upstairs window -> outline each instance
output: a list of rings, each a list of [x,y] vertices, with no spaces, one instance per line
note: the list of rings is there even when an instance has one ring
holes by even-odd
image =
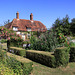
[[[18,27],[13,27],[14,32],[15,31],[18,31]]]
[[[31,28],[27,28],[27,31],[31,31]]]

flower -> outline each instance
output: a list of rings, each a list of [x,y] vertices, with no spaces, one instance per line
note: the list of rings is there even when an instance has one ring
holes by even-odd
[[[7,34],[7,31],[6,32]]]
[[[16,36],[15,39],[16,41]]]
[[[0,29],[3,30],[4,30],[4,28]]]
[[[39,37],[40,39],[40,36]]]
[[[69,45],[69,42],[66,43]]]
[[[10,40],[10,37],[8,37],[8,40]]]
[[[62,38],[60,37],[59,37],[60,39]]]

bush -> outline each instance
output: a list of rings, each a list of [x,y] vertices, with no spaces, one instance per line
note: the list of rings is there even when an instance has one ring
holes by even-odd
[[[8,48],[11,50],[8,51],[21,56],[26,56],[26,52],[25,49],[20,48],[16,47],[12,47]]]
[[[17,38],[18,39],[12,38],[11,39],[7,41],[7,44],[8,48],[12,46],[13,47],[22,47],[23,43],[23,39]]]
[[[31,48],[34,50],[49,51],[50,52],[55,50],[55,48],[57,48],[58,43],[56,35],[56,33],[52,31],[47,31],[49,32],[43,33],[41,34],[38,39],[34,37],[31,37]]]
[[[71,62],[75,62],[75,45],[74,47],[70,47],[70,60]]]
[[[26,53],[26,57],[38,62],[50,67],[55,67],[55,59],[53,55],[52,56],[53,52],[49,52],[39,51],[31,50],[27,50]]]
[[[6,39],[2,39],[0,42],[3,43],[7,43],[7,40]]]
[[[56,61],[56,65],[57,67],[60,66],[67,66],[67,65],[69,62],[69,48],[67,47],[60,47],[56,49],[54,53]]]
[[[29,59],[21,57],[8,52],[6,54],[7,55],[6,62],[5,63],[7,64],[8,67],[12,68],[15,73],[17,73],[17,75],[29,75],[30,72],[31,72],[32,69],[32,65],[33,64],[32,61],[30,61]],[[1,51],[4,53],[4,52],[7,52],[3,50]],[[7,63],[6,62],[7,62]]]
[[[0,75],[16,75],[18,74],[14,73],[14,71],[10,68],[5,65],[1,62],[0,63]]]

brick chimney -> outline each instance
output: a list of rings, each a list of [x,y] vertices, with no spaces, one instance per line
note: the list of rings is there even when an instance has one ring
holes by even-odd
[[[16,17],[18,20],[19,18],[19,12],[17,10]]]
[[[33,14],[31,12],[30,16],[30,20],[33,20]]]

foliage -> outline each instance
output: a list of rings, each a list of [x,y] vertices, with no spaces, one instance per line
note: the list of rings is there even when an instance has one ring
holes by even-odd
[[[70,28],[71,26],[69,22],[69,18],[67,14],[66,17],[62,19],[57,18],[53,25],[53,27],[54,31],[55,31],[59,34],[60,33],[64,33],[64,35],[68,35],[71,34],[70,31],[71,33]]]
[[[11,46],[22,47],[23,41],[22,37],[20,35],[16,34],[17,33],[12,30],[9,30],[3,27],[0,27],[1,34],[3,39],[0,41],[4,43],[4,42],[8,41],[8,44]],[[5,40],[6,39],[8,40]]]
[[[38,39],[34,38],[36,37],[31,37],[31,41],[30,39],[31,43],[31,48],[36,50],[49,51],[49,52],[54,51],[58,44],[57,38],[56,37],[56,33],[51,31],[44,33],[40,35]]]
[[[71,46],[73,47],[70,47],[70,60],[71,62],[75,62],[75,46]]]
[[[8,67],[6,66],[1,62],[0,63],[0,75],[16,75],[18,74],[14,73],[14,71]]]
[[[35,61],[43,64],[50,67],[55,67],[55,58],[52,54],[54,53],[49,52],[39,51],[31,50],[27,50],[26,53],[26,57]]]
[[[59,43],[58,47],[64,46],[69,47],[71,43],[71,41],[70,43],[71,39],[67,39],[66,35],[65,37],[63,33],[59,33],[58,35],[57,33],[57,38]]]
[[[2,43],[6,43],[8,41],[4,39],[1,39],[0,43],[1,42]]]
[[[13,46],[18,47],[22,47],[23,43],[23,39],[20,39],[20,37],[16,38],[15,40],[15,38],[11,38],[11,39],[7,41],[8,46]]]
[[[25,58],[12,54],[7,52],[3,50],[2,49],[2,54],[0,55],[2,59],[2,63],[6,65],[7,67],[11,68],[14,72],[15,73],[18,75],[29,75],[30,71],[31,73],[32,67],[32,62],[29,60]],[[4,54],[5,53],[5,55],[1,55]],[[0,51],[0,53],[1,53],[1,52]],[[3,56],[3,57],[2,58],[2,56]],[[0,60],[1,60],[1,59],[0,58]]]
[[[71,28],[70,28],[73,35],[75,36],[75,18],[73,18],[70,24],[71,24]]]
[[[60,66],[67,66],[67,65],[69,62],[69,48],[67,47],[59,47],[58,49],[57,47],[54,53],[56,61],[56,65],[57,67]]]
[[[18,75],[23,75],[23,71],[21,67],[21,63],[15,59],[10,57],[8,57],[7,60],[7,65],[10,66],[11,69],[13,69],[14,73],[17,73],[17,75],[20,74]]]
[[[20,48],[16,47],[10,47],[9,52],[13,53],[17,55],[23,56],[27,56],[26,55],[25,49]]]

